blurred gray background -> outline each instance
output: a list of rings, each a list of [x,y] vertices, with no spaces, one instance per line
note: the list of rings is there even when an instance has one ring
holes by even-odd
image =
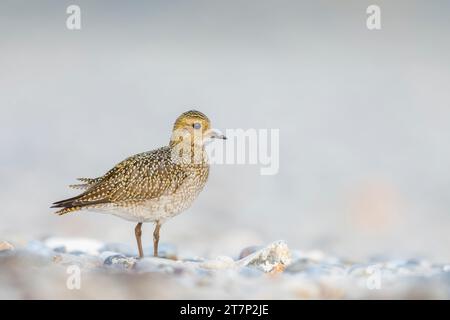
[[[446,1],[270,1],[10,1],[0,0],[0,204],[0,239],[21,243],[44,236],[85,237],[134,245],[134,224],[112,216],[85,212],[56,217],[50,203],[77,194],[66,187],[77,177],[97,177],[129,155],[153,149],[167,143],[173,121],[183,111],[195,108],[207,113],[216,128],[280,128],[280,172],[274,176],[261,176],[257,165],[217,165],[212,168],[209,184],[191,209],[163,226],[162,242],[174,243],[182,252],[237,255],[243,246],[285,239],[292,248],[307,250],[316,249],[352,258],[391,255],[402,257],[420,256],[448,262],[450,258],[450,196],[450,104],[450,3]],[[382,9],[382,31],[369,31],[366,27],[366,6],[376,3]],[[71,3],[81,6],[82,31],[71,31],[66,28],[66,9]],[[144,227],[144,240],[151,244],[151,225]]]

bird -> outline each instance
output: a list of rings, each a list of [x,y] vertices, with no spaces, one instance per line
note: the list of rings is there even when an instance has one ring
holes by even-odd
[[[70,187],[84,190],[80,195],[60,201],[54,202],[51,208],[58,208],[57,215],[63,215],[84,210],[113,214],[121,218],[137,223],[134,230],[140,259],[144,257],[141,240],[143,223],[151,222],[155,225],[153,236],[153,255],[157,258],[161,226],[168,220],[188,209],[203,189],[208,179],[209,173],[209,160],[204,146],[213,139],[227,139],[218,130],[212,129],[210,119],[203,113],[196,110],[191,110],[181,114],[174,123],[171,136],[168,145],[154,150],[141,153],[131,156],[120,162],[102,176],[95,178],[79,178],[80,184],[71,185]]]

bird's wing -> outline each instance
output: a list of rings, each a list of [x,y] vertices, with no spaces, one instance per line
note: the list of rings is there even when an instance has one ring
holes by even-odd
[[[117,165],[112,169],[99,181],[83,193],[78,196],[65,200],[54,203],[54,207],[64,208],[57,213],[63,214],[71,211],[75,208],[91,207],[97,205],[112,203],[137,202],[157,198],[169,192],[175,191],[183,182],[188,175],[170,160],[170,155],[161,154],[158,159],[142,154],[127,159]]]

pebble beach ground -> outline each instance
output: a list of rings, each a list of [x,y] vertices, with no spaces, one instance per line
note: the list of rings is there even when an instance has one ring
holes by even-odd
[[[450,264],[437,264],[421,259],[350,261],[331,256],[318,250],[306,252],[289,248],[287,243],[280,240],[266,245],[243,248],[238,256],[199,257],[185,256],[172,245],[162,243],[159,258],[151,257],[151,248],[146,248],[146,258],[136,260],[134,247],[119,243],[103,243],[94,239],[50,238],[32,241],[20,247],[5,241],[0,241],[0,299],[233,299],[381,299],[450,299]]]

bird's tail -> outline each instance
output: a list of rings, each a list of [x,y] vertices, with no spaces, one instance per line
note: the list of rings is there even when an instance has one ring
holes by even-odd
[[[85,192],[75,197],[63,200],[53,203],[52,208],[62,208],[54,214],[63,215],[71,212],[78,211],[84,208],[89,208],[106,203],[108,202],[104,199],[92,200],[86,200],[80,199],[85,196]]]
[[[63,215],[67,213],[80,210],[83,207],[75,205],[74,203],[78,198],[79,200],[79,195],[75,197],[59,201],[56,202],[52,204],[51,208],[62,208],[54,213],[60,215]]]
[[[58,215],[63,215],[71,212],[81,210],[82,207],[71,207],[67,208],[64,208],[59,210],[54,213]],[[54,206],[51,207],[54,208]]]
[[[84,207],[90,204],[95,204],[97,201],[85,202],[80,199],[86,192],[77,196],[64,200],[58,201],[52,204],[51,208],[62,208],[54,213],[56,214],[61,215],[75,211],[81,210]],[[88,190],[103,179],[103,177],[96,178],[78,178],[78,180],[84,183],[82,184],[69,185],[71,188]]]

